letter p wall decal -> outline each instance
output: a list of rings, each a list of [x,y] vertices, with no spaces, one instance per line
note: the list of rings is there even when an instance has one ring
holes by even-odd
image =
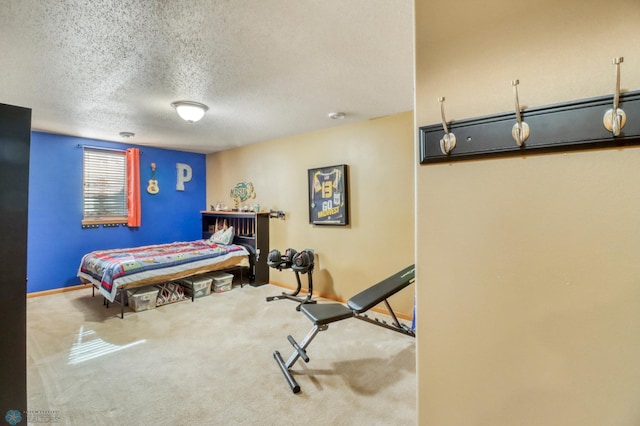
[[[176,163],[177,173],[177,178],[176,191],[184,191],[185,188],[184,185],[185,182],[189,182],[192,178],[192,169],[189,165],[182,163]]]

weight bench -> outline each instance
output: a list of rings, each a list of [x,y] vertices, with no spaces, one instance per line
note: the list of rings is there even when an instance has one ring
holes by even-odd
[[[300,387],[290,373],[290,369],[301,357],[306,363],[310,360],[306,352],[307,348],[319,332],[327,330],[330,323],[354,317],[361,320],[414,337],[415,331],[399,322],[387,299],[415,281],[415,266],[412,265],[355,295],[347,301],[347,306],[339,303],[309,304],[302,304],[299,309],[313,322],[313,326],[299,345],[291,335],[286,337],[295,350],[285,363],[279,351],[274,351],[273,355],[293,392],[298,394]],[[393,320],[391,324],[374,318],[370,318],[364,313],[381,302],[385,303],[387,309]]]

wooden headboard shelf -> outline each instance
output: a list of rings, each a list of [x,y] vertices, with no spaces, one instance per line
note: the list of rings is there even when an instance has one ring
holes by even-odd
[[[522,120],[527,123],[530,129],[530,135],[523,145],[519,147],[512,135],[512,127],[517,121],[516,113],[506,113],[446,123],[449,131],[456,136],[456,147],[448,154],[444,154],[439,143],[445,132],[442,124],[419,127],[420,145],[420,164],[426,164],[504,156],[514,156],[548,152],[635,145],[640,144],[640,91],[621,93],[618,106],[626,113],[626,123],[617,137],[602,124],[605,112],[613,107],[613,95],[594,98],[523,110],[521,114]]]

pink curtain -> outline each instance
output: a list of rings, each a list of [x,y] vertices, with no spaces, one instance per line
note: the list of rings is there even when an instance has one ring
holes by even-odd
[[[128,190],[127,197],[128,219],[127,225],[130,227],[139,227],[141,223],[140,183],[140,164],[139,149],[135,148],[130,148],[126,150],[127,168],[127,172],[128,180],[127,184]]]

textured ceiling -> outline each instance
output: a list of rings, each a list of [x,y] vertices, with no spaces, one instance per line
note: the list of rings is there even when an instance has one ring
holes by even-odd
[[[181,1],[113,0],[3,0],[0,9],[0,53],[3,63],[0,81],[0,102],[32,108],[32,129],[121,142],[120,131],[129,131],[137,134],[131,143],[206,153],[411,110],[413,106],[413,2],[409,0],[193,0]],[[178,100],[192,100],[207,104],[211,108],[200,122],[189,124],[180,120],[169,103]],[[344,120],[328,120],[327,113],[340,110],[348,114]]]

